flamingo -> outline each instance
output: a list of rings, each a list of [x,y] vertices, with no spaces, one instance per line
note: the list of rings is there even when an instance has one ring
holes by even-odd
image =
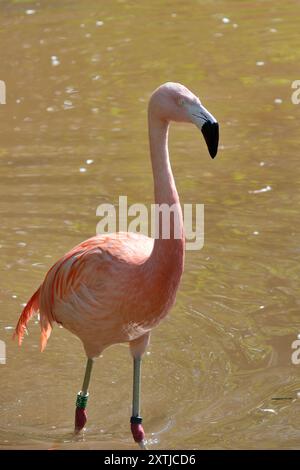
[[[170,223],[170,237],[161,237],[162,223],[159,219],[159,235],[153,239],[140,234],[120,232],[94,236],[76,246],[68,252],[51,267],[42,283],[23,309],[14,333],[21,345],[28,321],[34,313],[40,312],[41,344],[41,352],[45,349],[54,322],[58,323],[81,339],[87,358],[85,373],[82,387],[77,396],[75,415],[75,432],[82,430],[87,422],[86,406],[89,394],[88,389],[94,360],[108,347],[114,344],[128,342],[133,360],[133,388],[131,430],[133,438],[141,447],[145,447],[145,437],[140,410],[141,359],[148,345],[151,330],[160,323],[172,307],[184,268],[184,249],[185,245],[182,212],[169,160],[168,145],[168,131],[170,121],[193,123],[201,130],[212,158],[217,154],[219,135],[219,127],[216,120],[189,89],[178,83],[168,82],[155,89],[150,98],[148,108],[148,120],[150,152],[154,182],[155,204],[171,206],[174,215]]]

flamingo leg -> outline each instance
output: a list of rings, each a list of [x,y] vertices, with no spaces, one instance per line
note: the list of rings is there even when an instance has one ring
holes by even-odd
[[[94,359],[88,358],[86,366],[85,374],[82,389],[77,395],[75,415],[75,432],[79,432],[85,426],[87,419],[86,407],[89,394],[88,391]]]
[[[141,337],[131,342],[130,345],[131,352],[133,359],[133,387],[132,410],[132,414],[130,422],[131,424],[131,430],[134,440],[141,446],[139,447],[145,448],[145,435],[144,430],[142,424],[142,418],[140,415],[141,379],[141,366],[142,356],[145,351],[147,346],[149,342],[150,333],[146,333]]]
[[[131,430],[134,440],[141,446],[139,447],[145,448],[144,439],[145,441],[145,435],[144,430],[142,424],[142,418],[140,415],[140,407],[141,385],[141,356],[133,358],[134,362],[133,367],[133,389],[132,410],[132,414],[130,422],[131,422]]]
[[[139,417],[140,413],[140,404],[141,382],[141,357],[136,357],[138,358],[134,358],[133,377],[133,391],[132,412],[132,417],[137,418]]]

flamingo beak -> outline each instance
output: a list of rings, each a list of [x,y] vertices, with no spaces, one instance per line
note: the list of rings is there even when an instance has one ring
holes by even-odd
[[[209,153],[212,158],[215,158],[218,150],[219,134],[219,125],[215,117],[199,102],[189,104],[185,104],[191,122],[193,122],[201,131],[203,135],[207,145]]]
[[[210,156],[214,159],[217,154],[218,149],[219,135],[219,126],[218,122],[216,122],[206,121],[203,125],[201,129],[201,131],[203,135],[207,145]]]

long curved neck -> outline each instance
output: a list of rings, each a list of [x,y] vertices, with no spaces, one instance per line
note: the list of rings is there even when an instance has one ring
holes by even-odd
[[[156,263],[156,268],[166,275],[176,273],[180,277],[183,269],[184,255],[184,242],[183,221],[181,208],[170,163],[168,149],[168,138],[169,122],[158,119],[152,115],[150,107],[148,116],[150,152],[153,172],[154,184],[155,203],[160,205],[164,204],[172,208],[173,213],[169,220],[170,222],[170,235],[167,239],[162,237],[162,229],[163,217],[159,218],[159,237],[155,239],[153,250],[150,258]]]
[[[170,164],[168,148],[168,139],[169,123],[166,121],[161,121],[153,118],[149,112],[149,135],[150,151],[154,182],[155,203],[160,204],[165,203],[170,205],[179,203],[179,199],[174,180]]]

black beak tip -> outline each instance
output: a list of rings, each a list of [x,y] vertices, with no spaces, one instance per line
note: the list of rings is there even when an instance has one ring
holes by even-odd
[[[219,135],[219,125],[217,122],[213,122],[207,121],[202,127],[201,131],[205,139],[208,149],[210,155],[213,160],[216,157],[218,149]]]
[[[217,149],[213,151],[211,150],[210,149],[209,153],[212,159],[214,159],[216,157],[217,153]]]

